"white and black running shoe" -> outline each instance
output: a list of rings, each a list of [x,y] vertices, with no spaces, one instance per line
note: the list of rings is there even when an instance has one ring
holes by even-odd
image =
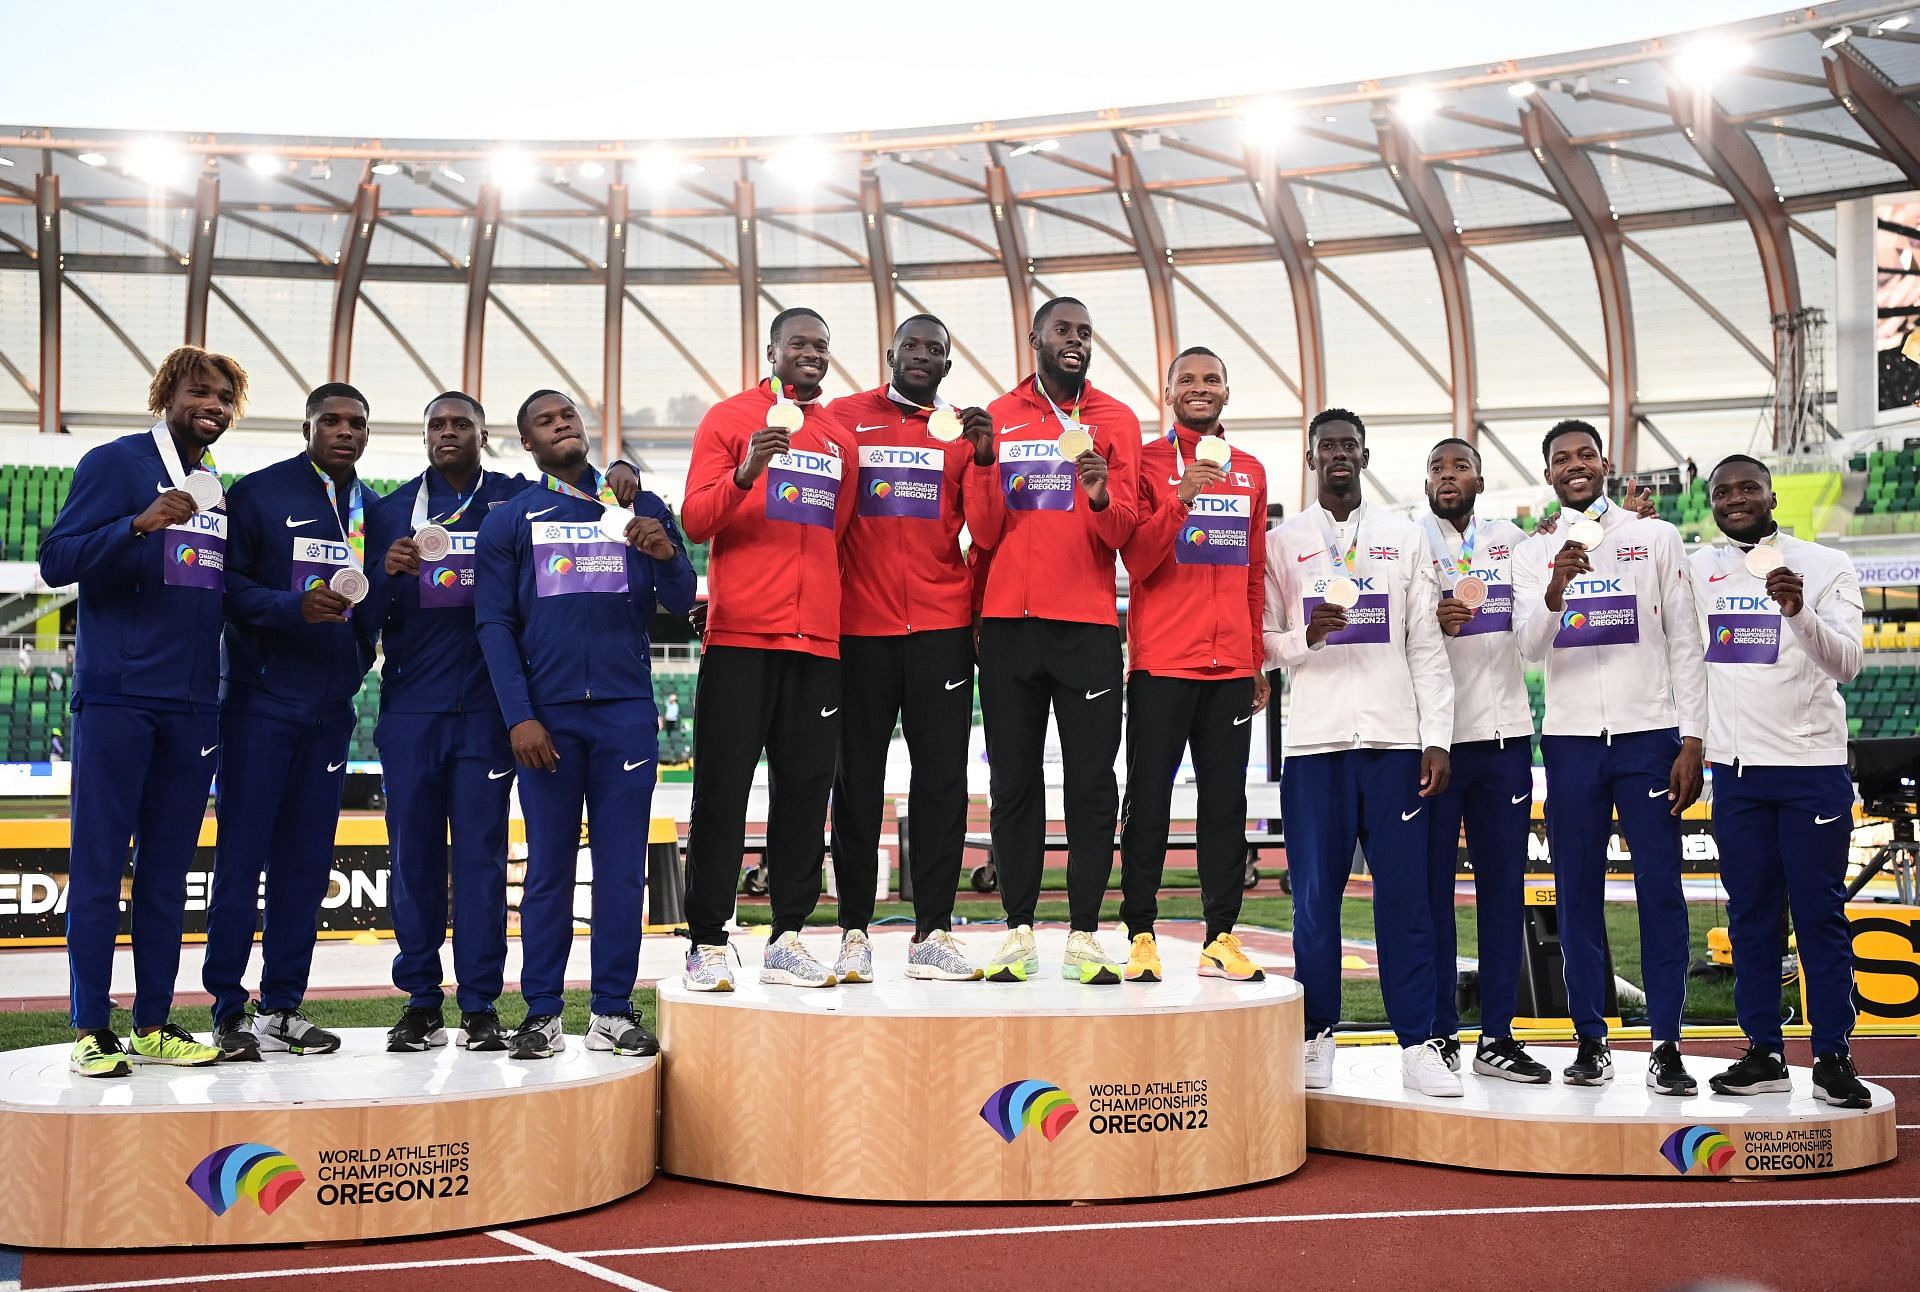
[[[260,1011],[254,1019],[254,1031],[262,1050],[304,1055],[332,1053],[340,1049],[341,1041],[337,1035],[312,1023],[299,1009]]]
[[[483,1052],[498,1052],[508,1049],[508,1037],[501,1025],[497,1014],[493,1010],[463,1012],[460,1029],[455,1038],[455,1044],[470,1051]]]
[[[1724,1071],[1709,1078],[1709,1085],[1714,1092],[1725,1095],[1747,1096],[1765,1093],[1789,1093],[1792,1087],[1787,1067],[1781,1054],[1767,1047],[1752,1045],[1743,1056]]]
[[[1681,1097],[1697,1094],[1697,1082],[1685,1069],[1677,1043],[1669,1041],[1656,1045],[1649,1057],[1646,1081],[1648,1088],[1665,1095]]]
[[[1865,1109],[1872,1105],[1871,1091],[1858,1079],[1850,1054],[1844,1053],[1831,1053],[1817,1056],[1812,1075],[1815,1099],[1823,1103],[1840,1108]]]
[[[560,1016],[530,1014],[513,1033],[508,1044],[510,1058],[528,1060],[549,1058],[566,1047]]]
[[[1456,1073],[1460,1072],[1462,1047],[1459,1037],[1455,1034],[1439,1039],[1441,1056],[1449,1071]]]
[[[222,1062],[262,1062],[260,1042],[246,1013],[242,1010],[218,1021],[213,1029],[212,1044],[222,1051]]]
[[[408,1007],[397,1022],[387,1033],[387,1050],[391,1053],[417,1053],[447,1045],[447,1038],[442,1014],[439,1009]]]
[[[630,1011],[618,1014],[594,1014],[585,1041],[586,1049],[598,1051],[609,1051],[617,1055],[631,1057],[644,1057],[658,1055],[660,1046],[656,1036],[643,1026],[635,1013]]]
[[[1580,1086],[1599,1086],[1611,1081],[1614,1075],[1614,1068],[1609,1045],[1604,1039],[1580,1038],[1576,1058],[1563,1071],[1563,1079],[1566,1084]]]
[[[1548,1068],[1527,1054],[1523,1045],[1512,1037],[1492,1038],[1483,1036],[1478,1042],[1472,1068],[1475,1074],[1525,1084],[1545,1084],[1551,1082],[1551,1073]]]

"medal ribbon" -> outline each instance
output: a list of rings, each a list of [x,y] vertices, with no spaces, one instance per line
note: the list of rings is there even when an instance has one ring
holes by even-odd
[[[1183,475],[1189,464],[1182,451],[1177,428],[1170,428],[1166,438],[1175,446],[1177,462]],[[1231,463],[1231,457],[1228,464],[1221,464],[1221,468],[1224,472]],[[1197,451],[1194,461],[1198,461]]]
[[[196,470],[204,470],[218,474],[211,448],[203,448],[198,464],[183,470],[180,465],[178,448],[166,423],[162,419],[150,431],[172,488],[184,490],[187,476]]]
[[[952,409],[952,405],[936,393],[934,397],[934,402],[931,406],[923,405],[899,392],[897,388],[890,383],[885,396],[896,405],[913,408],[921,413],[926,414],[943,409]]]
[[[1350,575],[1355,571],[1355,560],[1361,523],[1361,508],[1357,508],[1352,515],[1353,527],[1351,537],[1344,554],[1340,552],[1338,540],[1329,516],[1323,510],[1320,514],[1320,523],[1328,554],[1334,563],[1342,565]]]
[[[443,518],[432,520],[431,523],[449,527],[457,523],[485,485],[486,474],[482,469],[478,474],[474,485],[467,495],[460,500],[452,512]],[[430,522],[428,506],[429,482],[432,475],[430,471],[421,481],[414,505],[411,520],[412,528],[416,531]]]
[[[1612,505],[1606,497],[1602,496],[1586,507],[1581,509],[1581,513],[1586,517],[1597,521],[1610,510]]]
[[[542,478],[545,488],[590,502],[599,502],[607,506],[618,507],[619,503],[611,487],[601,475],[588,468],[589,477],[597,486],[597,493],[590,493],[544,472]]]
[[[1056,417],[1063,430],[1069,426],[1079,427],[1080,421],[1080,411],[1087,387],[1084,379],[1074,398],[1073,405],[1070,411],[1064,412],[1051,398],[1037,373],[1033,379],[1035,388],[1039,391]]]
[[[1452,592],[1445,567],[1452,566],[1456,575],[1465,576],[1471,572],[1475,545],[1477,540],[1477,517],[1472,519],[1462,538],[1461,553],[1456,557],[1448,557],[1449,545],[1446,535],[1453,527],[1441,523],[1437,517],[1430,514],[1422,518],[1433,550],[1433,568],[1441,577],[1442,587]]]
[[[362,484],[355,478],[349,500],[349,515],[341,530],[342,538],[349,547],[354,568],[363,570],[365,551],[365,510]],[[335,481],[315,463],[313,468],[324,486],[333,516],[340,523],[338,496]]]

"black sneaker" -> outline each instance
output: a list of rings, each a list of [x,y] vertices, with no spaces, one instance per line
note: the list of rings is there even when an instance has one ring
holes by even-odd
[[[1831,1053],[1818,1056],[1813,1069],[1814,1096],[1820,1102],[1837,1107],[1853,1109],[1865,1109],[1871,1106],[1872,1100],[1870,1091],[1858,1078],[1850,1055],[1846,1053]]]
[[[316,1025],[299,1009],[259,1011],[256,1016],[254,1031],[262,1049],[269,1051],[283,1051],[297,1056],[333,1053],[341,1048],[341,1037]]]
[[[258,1039],[253,1030],[249,1019],[244,1010],[220,1019],[213,1029],[212,1043],[222,1051],[222,1060],[230,1062],[261,1062],[262,1057]]]
[[[658,1055],[660,1046],[657,1038],[641,1024],[636,1014],[630,1011],[625,1013],[593,1016],[585,1041],[588,1050],[605,1051],[628,1057],[644,1057]]]
[[[1457,1034],[1447,1037],[1439,1038],[1442,1058],[1450,1072],[1459,1073],[1461,1066],[1461,1043]]]
[[[1581,1086],[1599,1086],[1611,1081],[1615,1075],[1609,1044],[1603,1039],[1582,1037],[1579,1041],[1576,1059],[1563,1070],[1563,1078],[1566,1084]]]
[[[1551,1081],[1551,1070],[1526,1053],[1523,1044],[1510,1037],[1490,1038],[1483,1036],[1478,1042],[1472,1068],[1475,1074],[1525,1084],[1545,1084]]]
[[[1646,1081],[1647,1087],[1659,1093],[1671,1096],[1691,1096],[1697,1093],[1697,1082],[1685,1069],[1677,1043],[1669,1041],[1656,1045],[1649,1057]]]
[[[407,1007],[398,1021],[387,1033],[387,1051],[395,1053],[416,1053],[447,1045],[448,1041],[440,1008]]]
[[[537,1015],[529,1014],[510,1038],[508,1047],[511,1058],[528,1060],[549,1058],[566,1047],[560,1017],[556,1015]]]
[[[1725,1095],[1745,1096],[1766,1093],[1789,1093],[1792,1087],[1787,1067],[1781,1054],[1769,1048],[1751,1044],[1743,1056],[1721,1073],[1709,1078],[1709,1085],[1714,1092]]]
[[[460,1030],[455,1039],[455,1044],[472,1051],[498,1052],[508,1049],[507,1035],[501,1026],[497,1014],[491,1010],[462,1013]]]

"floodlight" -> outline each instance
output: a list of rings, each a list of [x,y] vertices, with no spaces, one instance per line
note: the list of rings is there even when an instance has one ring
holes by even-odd
[[[1538,93],[1538,86],[1530,80],[1522,80],[1510,84],[1507,88],[1509,94],[1516,99],[1522,99],[1531,97]]]
[[[249,169],[259,175],[268,176],[276,174],[281,170],[283,164],[279,158],[270,154],[252,154],[245,160]]]
[[[1839,26],[1822,41],[1822,49],[1832,49],[1846,42],[1854,34],[1849,26]]]
[[[1432,115],[1439,107],[1439,98],[1434,92],[1424,87],[1413,87],[1403,92],[1395,102],[1395,110],[1402,120],[1410,124],[1419,122]]]
[[[1260,148],[1272,148],[1291,138],[1297,127],[1296,115],[1291,107],[1282,101],[1273,99],[1258,99],[1247,104],[1241,115],[1241,134],[1247,143]]]
[[[1704,88],[1746,64],[1752,57],[1752,47],[1742,43],[1709,38],[1684,46],[1674,58],[1672,67],[1675,74],[1683,81]]]
[[[1058,139],[1049,138],[1035,141],[1029,141],[1021,144],[1009,151],[1009,157],[1019,157],[1039,153],[1053,152],[1059,150],[1060,144]]]
[[[809,187],[822,181],[830,168],[832,158],[821,144],[813,140],[797,140],[791,142],[767,159],[767,168],[788,182],[800,187]]]
[[[503,191],[521,187],[531,182],[536,176],[535,166],[522,154],[511,149],[500,149],[493,154],[490,164],[490,176],[495,186]]]

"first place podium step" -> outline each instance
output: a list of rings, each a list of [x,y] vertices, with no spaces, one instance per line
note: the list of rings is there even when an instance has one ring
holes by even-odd
[[[1021,984],[924,982],[905,979],[903,961],[881,957],[876,983],[820,990],[760,986],[754,964],[743,968],[733,993],[693,993],[673,981],[661,983],[663,1169],[671,1174],[817,1197],[905,1201],[1071,1200],[1170,1196],[1240,1186],[1286,1176],[1306,1158],[1301,990],[1286,977],[1247,984],[1196,978],[1191,964],[1170,964],[1166,983],[1087,986],[1058,977],[1062,933],[1041,933],[1042,975]]]

